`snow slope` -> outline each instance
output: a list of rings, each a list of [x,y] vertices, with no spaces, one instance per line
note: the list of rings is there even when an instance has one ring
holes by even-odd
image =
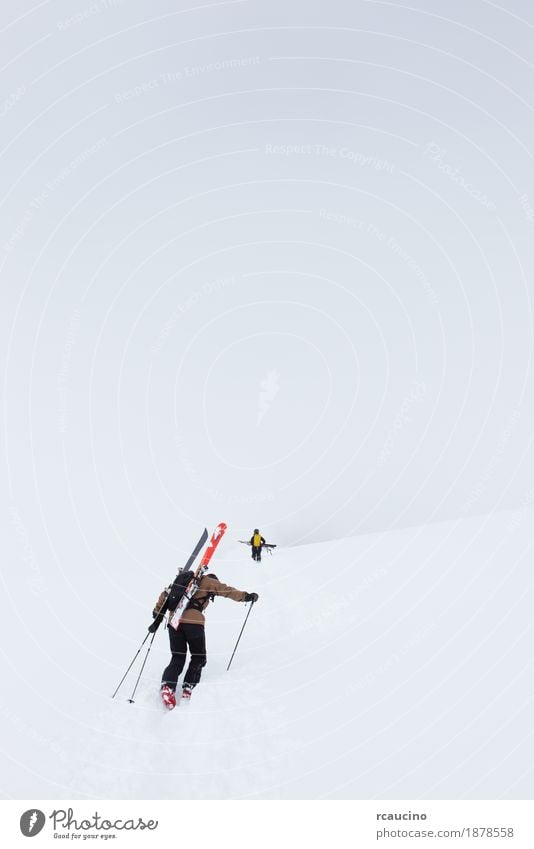
[[[207,613],[208,664],[190,705],[168,713],[159,705],[158,680],[168,658],[167,633],[159,631],[134,706],[125,701],[136,677],[130,676],[114,701],[110,696],[145,634],[153,600],[174,570],[170,563],[157,565],[158,578],[140,572],[112,577],[125,591],[111,594],[109,576],[50,575],[46,602],[27,592],[27,576],[22,568],[5,583],[8,612],[2,619],[2,649],[7,670],[0,734],[10,777],[2,795],[15,798],[219,799],[482,798],[528,798],[532,793],[532,678],[529,671],[532,640],[532,570],[530,553],[534,511],[527,510],[279,550],[256,566],[230,529],[212,565],[222,580],[260,594],[229,673],[225,669],[248,607],[218,598]]]

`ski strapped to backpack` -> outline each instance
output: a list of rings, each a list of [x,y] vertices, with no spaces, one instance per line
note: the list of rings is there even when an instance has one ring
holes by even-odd
[[[169,625],[176,629],[179,625],[185,602],[189,603],[198,589],[200,582],[207,571],[212,557],[219,543],[227,529],[227,525],[222,521],[217,526],[213,533],[207,548],[197,569],[178,601],[173,614],[169,621]],[[168,607],[169,612],[172,609]]]
[[[275,548],[278,546],[275,544],[271,544],[265,543],[261,546],[262,548],[271,549]],[[249,541],[246,541],[240,540],[237,542],[251,546],[253,544]]]
[[[164,616],[167,611],[174,611],[179,602],[195,574],[190,568],[208,539],[208,530],[205,528],[185,565],[179,572],[171,585],[163,591],[159,598],[152,615],[154,620],[148,628],[148,632],[155,633],[163,620]]]

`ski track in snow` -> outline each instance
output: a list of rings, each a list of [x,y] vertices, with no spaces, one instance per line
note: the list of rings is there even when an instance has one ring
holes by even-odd
[[[264,735],[268,733],[270,758],[277,751],[282,754],[288,744],[283,733],[270,733],[268,729],[281,720],[280,708],[261,707],[269,693],[262,685],[241,681],[237,690],[234,682],[205,682],[194,694],[190,705],[179,703],[173,711],[167,711],[161,704],[157,687],[141,686],[133,706],[123,700],[96,713],[71,784],[74,795],[92,798],[221,798],[246,798],[252,789],[272,783],[272,766],[265,760]]]

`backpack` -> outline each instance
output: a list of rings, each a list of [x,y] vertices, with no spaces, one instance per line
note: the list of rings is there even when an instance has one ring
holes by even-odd
[[[182,598],[189,584],[196,574],[192,571],[182,571],[178,573],[171,586],[164,590],[159,597],[152,613],[154,619],[160,617],[159,622],[166,611],[174,612],[178,604]]]
[[[167,610],[173,612],[182,598],[189,584],[196,574],[192,571],[181,571],[176,577],[172,585],[171,585],[167,603]]]

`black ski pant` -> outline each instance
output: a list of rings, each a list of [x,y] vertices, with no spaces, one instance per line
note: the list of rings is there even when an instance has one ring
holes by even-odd
[[[167,684],[174,692],[176,688],[178,679],[184,667],[188,648],[191,653],[191,659],[184,678],[184,685],[188,685],[191,690],[200,680],[202,670],[207,661],[204,624],[181,623],[177,630],[169,625],[168,630],[172,658],[169,664],[164,671],[162,677],[162,685]]]
[[[252,546],[252,559],[259,561],[261,561],[261,553],[262,547],[260,546]]]

